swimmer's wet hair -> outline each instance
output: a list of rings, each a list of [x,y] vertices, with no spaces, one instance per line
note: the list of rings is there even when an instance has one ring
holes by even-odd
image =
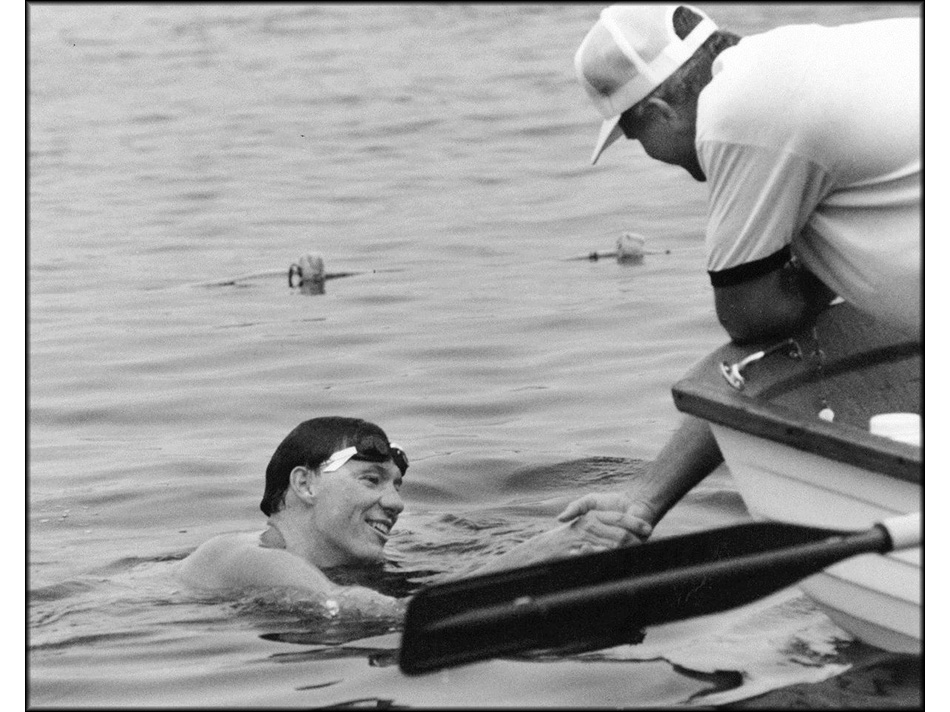
[[[266,469],[265,491],[260,506],[265,515],[270,516],[283,508],[285,495],[288,487],[290,473],[296,466],[303,466],[315,470],[335,452],[355,444],[368,435],[380,436],[387,444],[389,439],[380,427],[363,419],[333,416],[310,419],[301,423],[288,434],[276,449]]]

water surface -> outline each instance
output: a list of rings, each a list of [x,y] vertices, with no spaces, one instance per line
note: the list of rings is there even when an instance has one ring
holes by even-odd
[[[573,78],[572,55],[601,5],[30,5],[29,9],[29,682],[33,705],[317,705],[365,700],[420,705],[642,705],[714,701],[705,694],[742,685],[711,670],[745,671],[747,687],[738,696],[878,661],[795,595],[739,615],[660,631],[638,651],[554,661],[497,661],[418,681],[401,677],[391,663],[400,621],[380,616],[332,620],[321,610],[271,601],[201,600],[178,588],[171,574],[177,561],[213,534],[259,527],[263,469],[275,446],[297,422],[319,415],[355,415],[377,422],[410,453],[406,509],[392,543],[394,568],[431,573],[483,558],[549,526],[561,505],[579,493],[634,481],[679,422],[668,389],[690,364],[726,339],[715,317],[701,252],[706,191],[683,171],[651,162],[633,142],[612,148],[595,168],[587,165],[600,120]],[[703,5],[724,26],[748,34],[791,22],[836,23],[919,13],[914,5]],[[657,537],[742,520],[745,512],[727,474],[708,480],[657,528]],[[307,251],[323,256],[328,270],[359,274],[328,282],[324,295],[305,296],[287,287],[286,267]],[[641,232],[659,253],[634,266],[567,258],[610,248],[623,231]],[[684,651],[705,645],[706,655],[684,674]],[[207,284],[248,274],[228,287]]]

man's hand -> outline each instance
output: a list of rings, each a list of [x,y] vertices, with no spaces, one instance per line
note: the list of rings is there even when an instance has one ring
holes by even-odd
[[[647,521],[627,511],[619,509],[590,507],[591,508],[574,516],[559,520],[567,522],[567,534],[583,552],[615,548],[641,542],[650,535],[652,528]]]
[[[652,534],[652,529],[675,503],[724,461],[708,423],[693,416],[687,416],[644,474],[638,478],[631,494],[622,491],[586,494],[571,502],[558,516],[559,521],[570,521],[579,516],[597,513],[601,518],[610,513],[623,515],[614,522],[634,534],[636,540],[644,541]]]
[[[566,522],[574,520],[573,524],[583,527],[591,527],[593,522],[613,527],[613,533],[623,532],[622,541],[624,545],[645,541],[652,532],[652,521],[658,518],[652,508],[647,503],[635,500],[625,493],[615,492],[613,493],[593,493],[585,495],[570,503],[557,517],[558,521]]]
[[[475,570],[453,575],[450,579],[524,566],[542,561],[559,559],[609,550],[636,543],[645,539],[651,531],[649,524],[641,518],[630,515],[623,511],[593,509],[574,517],[570,521],[531,538]]]
[[[538,535],[516,547],[522,555],[533,561],[561,558],[604,551],[640,542],[648,536],[650,528],[646,522],[623,511],[605,510],[592,510],[575,517],[570,521]]]

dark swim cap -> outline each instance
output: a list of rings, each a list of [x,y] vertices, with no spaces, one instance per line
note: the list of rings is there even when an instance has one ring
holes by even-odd
[[[333,416],[316,418],[302,422],[287,435],[274,452],[266,469],[265,491],[260,506],[264,514],[269,516],[283,508],[290,473],[295,467],[302,466],[315,470],[336,451],[371,440],[385,443],[388,449],[389,440],[384,431],[378,426],[362,419]],[[405,472],[402,466],[405,460],[400,463],[401,473]]]

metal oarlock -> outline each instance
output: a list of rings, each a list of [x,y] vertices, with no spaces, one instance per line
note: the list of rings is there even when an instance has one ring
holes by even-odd
[[[720,363],[720,371],[729,384],[738,390],[742,390],[746,381],[741,371],[751,364],[779,351],[784,351],[789,358],[801,359],[803,355],[800,345],[793,339],[788,339],[780,343],[766,349],[751,354],[731,365],[725,362]]]

